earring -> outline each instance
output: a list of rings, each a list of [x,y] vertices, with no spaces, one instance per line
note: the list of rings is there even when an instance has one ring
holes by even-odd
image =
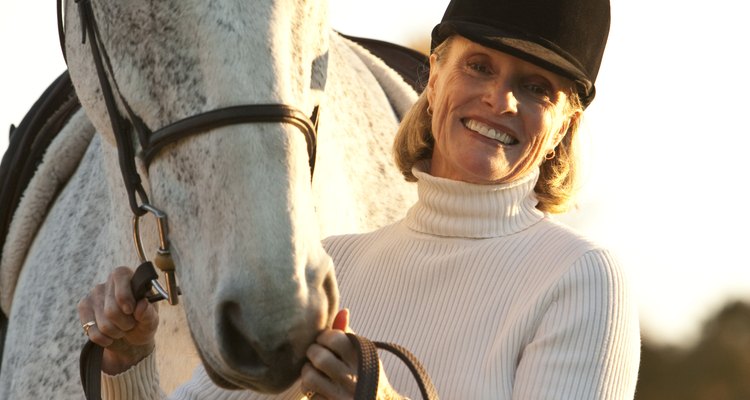
[[[553,149],[544,156],[545,160],[553,160],[551,159],[555,158],[556,154],[554,149]]]
[[[433,114],[433,111],[431,107],[431,105],[429,105],[427,110],[427,114],[430,116],[434,115]]]

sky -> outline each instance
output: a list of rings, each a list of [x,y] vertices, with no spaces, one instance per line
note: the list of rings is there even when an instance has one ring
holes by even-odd
[[[700,2],[693,0],[612,0],[612,23],[608,45],[596,84],[598,97],[586,111],[583,130],[584,183],[578,209],[560,218],[613,251],[629,274],[640,311],[643,331],[652,341],[678,345],[690,343],[698,337],[702,323],[730,300],[750,300],[750,259],[748,255],[750,218],[745,208],[750,192],[747,187],[750,176],[745,158],[750,154],[750,129],[747,100],[750,95],[750,59],[743,41],[750,37],[747,7],[735,0]],[[9,124],[17,124],[39,95],[65,68],[58,45],[54,0],[2,0],[0,14],[0,152],[5,152]],[[331,26],[342,33],[379,39],[407,45],[425,39],[441,17],[448,0],[373,1],[353,0],[330,0]]]

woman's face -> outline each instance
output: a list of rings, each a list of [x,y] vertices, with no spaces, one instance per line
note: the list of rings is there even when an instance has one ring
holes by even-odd
[[[557,145],[564,135],[572,116],[565,115],[567,97],[563,90],[571,84],[563,77],[505,53],[480,45],[457,35],[439,61],[434,53],[430,59],[430,74],[427,94],[432,114],[432,130],[435,142],[430,171],[433,176],[481,184],[510,182],[526,174],[541,163],[545,155]]]

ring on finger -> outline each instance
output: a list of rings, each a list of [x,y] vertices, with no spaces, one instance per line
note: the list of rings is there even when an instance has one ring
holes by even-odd
[[[88,336],[90,328],[96,325],[96,322],[92,320],[93,321],[89,321],[83,324],[82,327],[86,336]]]
[[[305,396],[308,400],[312,400],[316,395],[317,394],[313,391],[309,390],[304,393]]]

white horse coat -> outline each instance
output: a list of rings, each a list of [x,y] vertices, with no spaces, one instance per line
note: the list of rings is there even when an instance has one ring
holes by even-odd
[[[320,245],[321,238],[332,234],[371,230],[397,219],[415,199],[415,194],[392,165],[390,149],[399,119],[417,97],[413,90],[381,62],[328,27],[326,2],[298,0],[221,1],[185,0],[146,1],[92,0],[103,43],[113,62],[114,79],[123,97],[152,130],[188,116],[225,106],[262,103],[287,103],[309,113],[318,104],[321,111],[316,170],[311,184],[305,140],[295,127],[269,123],[231,126],[192,136],[162,150],[148,168],[138,164],[151,202],[169,215],[172,247],[184,306],[162,305],[156,352],[163,386],[168,391],[187,379],[200,360],[220,385],[276,392],[295,380],[307,345],[330,320],[337,306],[332,262]],[[74,305],[117,265],[138,265],[132,243],[131,216],[117,161],[117,154],[87,43],[83,45],[75,1],[66,7],[67,55],[71,77],[86,114],[77,113],[51,147],[13,219],[0,266],[0,304],[9,321],[0,374],[0,398],[82,398],[77,361],[84,338]],[[146,249],[156,249],[155,227],[146,219],[143,227]]]

